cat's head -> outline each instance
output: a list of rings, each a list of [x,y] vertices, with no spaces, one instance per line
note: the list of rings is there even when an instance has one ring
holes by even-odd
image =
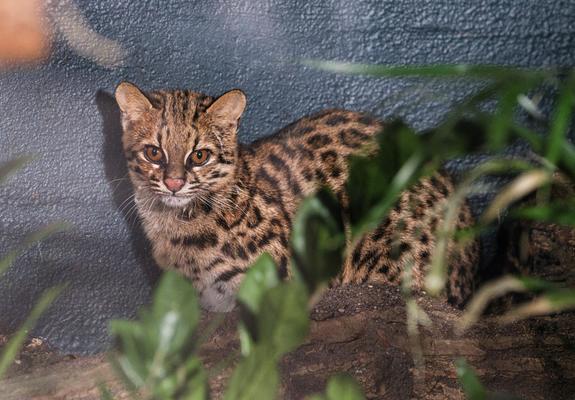
[[[121,82],[116,89],[115,96],[120,108],[123,130],[123,145],[128,164],[131,179],[140,198],[159,199],[166,205],[173,207],[184,207],[194,200],[203,201],[213,193],[219,192],[231,183],[234,178],[237,158],[237,132],[239,120],[246,105],[246,97],[241,90],[232,90],[215,99],[203,94],[180,90],[151,92],[146,94],[131,83]]]

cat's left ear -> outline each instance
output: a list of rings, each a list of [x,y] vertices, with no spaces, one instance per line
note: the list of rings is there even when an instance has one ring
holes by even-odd
[[[222,95],[212,103],[206,111],[206,113],[220,120],[236,124],[243,113],[247,102],[245,94],[240,89],[234,89]]]

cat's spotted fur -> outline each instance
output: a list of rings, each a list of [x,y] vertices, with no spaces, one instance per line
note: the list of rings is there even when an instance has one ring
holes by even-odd
[[[263,252],[269,252],[275,258],[282,278],[290,275],[289,237],[292,219],[301,200],[325,184],[331,187],[341,201],[345,201],[344,184],[347,174],[347,159],[349,155],[374,148],[373,137],[385,127],[380,122],[365,114],[340,110],[330,110],[299,120],[276,134],[247,145],[237,143],[238,123],[246,103],[244,94],[238,90],[228,92],[217,99],[194,92],[177,90],[143,93],[131,83],[121,83],[116,90],[116,98],[122,112],[123,142],[138,209],[146,232],[152,244],[154,258],[161,267],[177,269],[191,280],[200,294],[202,305],[209,310],[228,311],[234,306],[235,293],[248,267]],[[338,279],[339,283],[364,282],[398,283],[405,264],[413,261],[413,275],[416,288],[421,288],[423,274],[435,245],[435,229],[441,221],[441,206],[454,188],[447,175],[439,174],[417,184],[413,189],[404,193],[386,220],[373,232],[364,236],[350,254]],[[461,249],[450,246],[450,266],[447,293],[453,302],[460,303],[466,299],[473,284],[478,251],[476,243]],[[471,215],[465,207],[459,217],[458,226],[471,225]],[[162,162],[151,162],[159,157],[163,157]]]

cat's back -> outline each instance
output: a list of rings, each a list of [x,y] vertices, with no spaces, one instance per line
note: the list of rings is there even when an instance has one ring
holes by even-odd
[[[301,150],[305,148],[313,151],[332,147],[344,150],[344,153],[352,153],[364,146],[368,140],[383,129],[383,123],[367,113],[358,112],[335,108],[321,111],[302,118],[290,124],[273,134],[253,142],[250,147],[257,151],[279,146],[291,155],[297,149]]]
[[[289,125],[272,135],[256,141],[248,147],[252,166],[256,166],[256,182],[270,182],[270,189],[279,187],[283,188],[282,192],[292,198],[300,198],[313,192],[321,185],[326,185],[339,194],[348,174],[348,159],[350,155],[375,151],[377,147],[373,137],[383,129],[383,123],[368,114],[338,109],[329,109],[300,119]]]

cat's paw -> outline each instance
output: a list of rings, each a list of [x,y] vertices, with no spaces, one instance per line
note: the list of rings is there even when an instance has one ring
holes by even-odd
[[[223,285],[216,284],[211,286],[210,286],[200,292],[200,304],[205,310],[215,312],[228,312],[232,311],[236,304],[235,297],[235,293],[229,293]]]

